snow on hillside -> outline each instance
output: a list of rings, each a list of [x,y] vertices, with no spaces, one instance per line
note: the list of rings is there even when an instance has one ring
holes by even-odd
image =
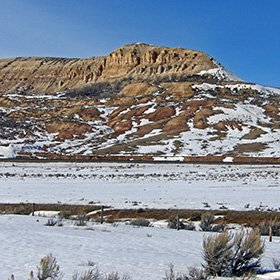
[[[209,74],[215,78],[222,81],[245,81],[243,80],[233,73],[226,68],[216,60],[212,58],[212,62],[217,66],[217,68],[212,68],[214,69],[204,70],[197,74],[199,75],[202,75]]]
[[[152,93],[151,99],[146,102],[132,104],[119,113],[121,117],[132,111],[147,106],[141,118],[135,117],[128,118],[131,122],[123,132],[121,127],[123,123],[118,120],[121,133],[113,136],[114,130],[108,122],[111,113],[119,109],[117,105],[83,105],[83,109],[94,108],[100,113],[99,118],[79,121],[82,116],[74,114],[71,121],[77,121],[77,126],[85,125],[91,128],[81,135],[74,134],[63,140],[59,137],[59,132],[49,132],[42,126],[25,128],[23,127],[31,122],[23,122],[22,128],[15,122],[11,123],[11,119],[6,117],[3,120],[3,127],[4,135],[0,142],[0,158],[13,158],[18,156],[22,153],[33,154],[44,152],[52,154],[81,155],[95,155],[97,150],[102,150],[113,146],[124,145],[116,150],[117,155],[154,155],[160,160],[173,157],[183,158],[185,156],[200,156],[213,155],[218,156],[238,154],[235,149],[238,145],[258,143],[263,147],[249,152],[244,151],[240,152],[243,156],[260,157],[280,157],[280,131],[277,120],[279,115],[278,110],[269,99],[280,95],[280,89],[242,82],[235,83],[217,84],[204,83],[191,85],[195,92],[194,96],[188,98],[188,102],[207,101],[215,101],[213,106],[208,107],[213,111],[210,116],[201,108],[193,118],[189,118],[187,122],[180,120],[185,127],[185,131],[170,137],[166,140],[166,131],[159,124],[153,126],[154,121],[147,116],[159,109],[156,100],[159,96],[165,97],[164,106],[175,108],[174,119],[185,112],[184,104],[172,99],[176,94],[171,93],[166,96],[162,90]],[[0,108],[4,112],[15,115],[32,110],[28,102],[23,106],[4,107]],[[44,95],[35,97],[36,101],[40,100],[43,112],[50,109],[44,105],[50,98],[61,101],[65,98],[59,93],[53,96]],[[250,134],[252,128],[265,132],[250,139],[242,139],[246,134]],[[7,95],[19,104],[23,104],[20,99],[21,95]],[[237,122],[241,127],[237,128],[225,122]],[[225,95],[221,92],[230,90],[230,98],[226,99]],[[216,124],[223,122],[224,128],[216,128]],[[33,96],[25,95],[24,98],[32,100]],[[233,76],[229,76],[228,80],[238,80]],[[244,100],[236,98],[244,93]],[[205,122],[200,127],[196,124],[200,121]],[[199,120],[194,121],[195,116],[201,115]],[[249,94],[245,90],[255,91]],[[147,127],[150,123],[152,131]],[[154,142],[149,138],[157,138]],[[157,157],[160,153],[163,157]],[[267,109],[264,105],[269,105]]]
[[[206,83],[201,83],[203,84],[198,84],[191,86],[195,89],[198,89],[202,91],[213,90],[216,88],[226,88],[230,89],[233,93],[242,89],[251,89],[256,91],[259,92],[261,97],[265,97],[264,95],[270,96],[271,95],[280,95],[280,89],[278,88],[271,87],[267,86],[264,86],[257,84],[244,83],[232,84],[221,85]]]

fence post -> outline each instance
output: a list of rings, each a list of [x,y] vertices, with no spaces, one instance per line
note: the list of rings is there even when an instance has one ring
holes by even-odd
[[[272,242],[272,228],[270,225],[269,230],[269,242]]]
[[[32,216],[34,216],[35,208],[35,203],[33,203],[32,206]]]
[[[101,206],[101,224],[103,224],[103,216],[104,208],[105,207]]]
[[[177,229],[179,232],[180,226],[180,216],[178,213],[177,218]]]

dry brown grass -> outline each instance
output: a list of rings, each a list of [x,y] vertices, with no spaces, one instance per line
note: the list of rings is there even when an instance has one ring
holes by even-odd
[[[100,209],[100,206],[94,205],[78,205],[56,204],[35,204],[35,211],[61,211],[69,213],[71,215],[88,214],[86,213]],[[17,214],[28,215],[32,213],[32,209],[33,207],[32,203],[1,203],[0,206],[0,212],[2,213],[13,214]]]
[[[214,223],[220,223],[229,224],[233,223],[248,226],[253,226],[258,225],[264,221],[276,219],[280,221],[280,212],[271,212],[249,211],[243,211],[221,210],[205,210],[171,209],[143,209],[118,209],[106,211],[106,215],[110,221],[121,219],[135,219],[139,218],[161,220],[166,220],[170,218],[179,214],[182,219],[200,220],[201,216],[206,213],[209,213],[215,216],[222,216],[222,218],[216,219]]]
[[[267,147],[267,145],[262,143],[251,143],[249,144],[240,144],[236,146],[234,150],[235,152],[243,154],[243,153],[247,153],[260,152],[266,149]]]
[[[263,130],[259,128],[253,128],[248,134],[244,135],[241,139],[246,139],[253,140],[258,138],[262,135],[268,133]]]
[[[214,223],[235,224],[239,224],[247,226],[256,226],[268,221],[280,221],[280,212],[268,211],[269,212],[261,211],[242,211],[224,210],[178,209],[146,209],[142,208],[136,209],[121,209],[107,210],[105,206],[104,209],[108,221],[113,221],[121,219],[145,219],[166,220],[179,214],[181,219],[189,219],[193,221],[199,221],[205,213],[220,217],[222,218],[216,219]],[[41,210],[44,211],[59,211],[68,213],[72,215],[86,214],[92,211],[98,210],[102,207],[99,205],[80,205],[58,204],[35,204],[35,211]],[[28,215],[32,213],[32,203],[2,203],[0,206],[0,210],[2,213],[13,214],[19,214]],[[101,215],[98,213],[94,215],[90,215],[91,218],[97,218]]]

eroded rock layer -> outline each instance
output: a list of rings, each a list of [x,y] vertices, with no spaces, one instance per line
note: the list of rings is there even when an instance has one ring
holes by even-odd
[[[278,162],[280,157],[280,122],[279,113],[280,89],[245,83],[212,58],[200,52],[176,48],[157,47],[144,44],[125,45],[105,57],[85,59],[35,58],[20,58],[0,60],[0,123],[0,157],[11,158],[16,157],[33,158],[114,159],[154,160],[205,161],[231,161]]]

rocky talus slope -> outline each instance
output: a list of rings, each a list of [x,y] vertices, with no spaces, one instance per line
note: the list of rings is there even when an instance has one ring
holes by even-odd
[[[82,59],[50,58],[16,58],[0,60],[0,158],[47,158],[153,160],[175,160],[184,161],[199,160],[214,161],[279,162],[280,148],[279,138],[280,134],[279,107],[280,89],[262,86],[245,82],[232,73],[211,57],[201,52],[177,48],[156,47],[145,44],[134,44],[122,46],[105,57]]]

